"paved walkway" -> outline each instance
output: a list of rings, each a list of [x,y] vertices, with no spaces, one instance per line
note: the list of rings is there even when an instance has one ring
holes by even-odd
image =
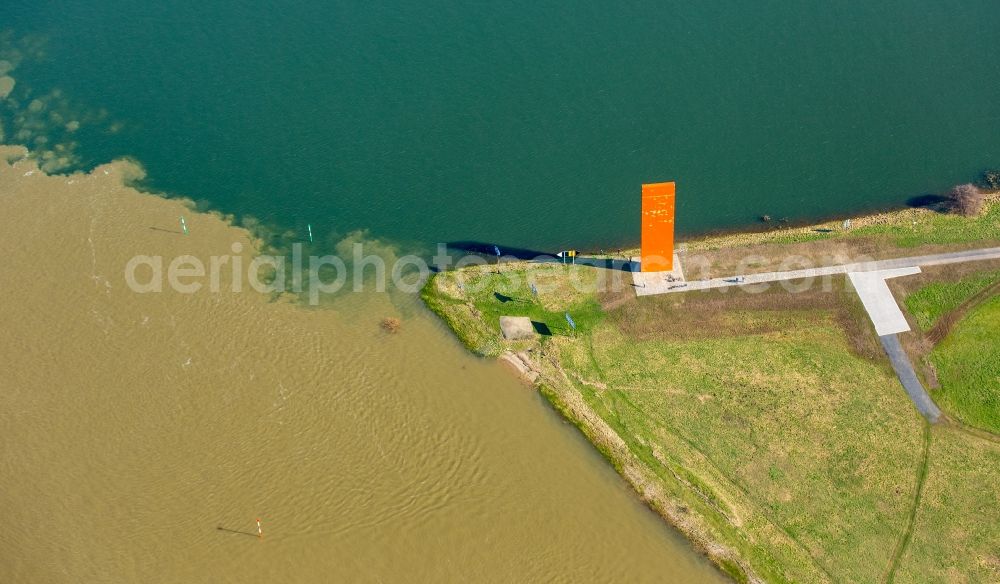
[[[638,296],[683,292],[793,280],[798,280],[854,272],[864,272],[899,269],[920,266],[928,266],[994,259],[1000,259],[1000,248],[986,248],[982,249],[894,259],[788,271],[741,275],[705,280],[678,282],[669,282],[662,273],[652,272],[633,272],[633,280]]]
[[[910,361],[895,333],[878,337],[890,360],[893,368],[907,393],[920,413],[932,423],[938,422],[941,412],[919,381]]]
[[[915,266],[906,268],[865,272],[848,272],[847,276],[851,281],[874,325],[878,336],[890,335],[909,331],[910,327],[887,284],[886,279],[920,273],[920,267]]]
[[[847,274],[873,323],[882,345],[902,385],[920,413],[932,423],[936,422],[942,414],[920,382],[898,338],[897,333],[909,331],[910,327],[885,281],[890,278],[920,273],[920,267],[1000,258],[1000,247],[885,260],[808,269],[747,275],[688,282],[671,281],[662,273],[633,273],[633,280],[638,296],[683,292],[813,278],[838,274]]]

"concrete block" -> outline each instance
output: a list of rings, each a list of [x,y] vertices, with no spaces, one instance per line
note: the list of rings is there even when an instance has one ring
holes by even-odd
[[[502,334],[506,340],[512,340],[529,339],[534,338],[535,334],[534,328],[529,317],[519,317],[505,316],[500,318],[500,326]]]

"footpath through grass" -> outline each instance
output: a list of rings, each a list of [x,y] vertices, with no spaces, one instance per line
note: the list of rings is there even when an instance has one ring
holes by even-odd
[[[912,540],[901,558],[893,581],[899,583],[940,582],[1000,582],[1000,461],[1000,300],[999,296],[991,296],[970,310],[931,352],[929,358],[935,369],[939,387],[931,395],[945,411],[961,423],[985,432],[966,429],[950,423],[932,427],[926,482],[915,518]],[[967,274],[956,281],[931,283],[916,290],[905,298],[907,307],[925,331],[939,322],[956,316],[952,311],[993,285],[1000,277],[1000,270]]]
[[[1000,472],[1000,443],[970,435],[948,425],[939,425],[932,428],[927,474],[920,505],[917,511],[911,542],[903,554],[893,582],[897,584],[942,583],[977,583],[1000,582]]]
[[[835,315],[824,309],[791,312],[749,311],[732,315],[735,325],[693,338],[672,339],[667,326],[662,335],[640,341],[623,333],[622,322],[601,325],[586,343],[566,344],[559,353],[564,367],[573,373],[574,386],[628,444],[633,452],[664,481],[679,475],[692,492],[681,494],[690,505],[702,508],[717,533],[728,535],[755,567],[775,581],[871,581],[881,573],[905,527],[920,446],[919,424],[902,392],[891,390],[894,380],[886,370],[853,354]],[[779,330],[730,335],[743,322],[767,321]],[[740,533],[754,544],[739,542]]]
[[[1000,280],[1000,271],[989,272],[972,274],[956,282],[936,282],[923,287],[906,297],[905,304],[908,311],[914,316],[920,329],[926,331],[932,328],[937,322],[940,317],[953,310],[966,301]]]

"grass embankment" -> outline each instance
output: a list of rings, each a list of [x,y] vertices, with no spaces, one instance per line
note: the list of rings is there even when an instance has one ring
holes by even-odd
[[[941,270],[929,270],[896,289],[920,330],[911,333],[911,354],[918,357],[934,399],[945,411],[960,422],[1000,436],[1000,342],[1000,270],[995,269],[995,262],[983,266],[967,265],[957,274]]]
[[[573,267],[557,264],[527,264],[518,262],[491,266],[481,266],[440,275],[434,279],[434,288],[429,284],[423,289],[422,297],[426,304],[446,321],[468,349],[480,355],[494,357],[509,349],[520,349],[532,346],[533,342],[506,343],[499,337],[495,326],[486,326],[485,323],[498,323],[500,316],[529,316],[538,330],[562,334],[572,331],[564,315],[570,312],[580,332],[588,331],[605,316],[594,294],[577,294],[574,282],[582,286],[593,286],[594,282],[579,280],[581,274],[585,278],[589,275]],[[533,282],[541,293],[536,298],[530,287]],[[541,338],[543,347],[552,336],[542,334]]]
[[[965,272],[944,282],[925,283],[906,295],[905,304],[922,330],[912,334],[933,333],[944,326],[945,337],[931,339],[928,358],[935,367],[937,387],[931,396],[958,424],[944,424],[933,427],[926,479],[910,543],[901,558],[894,582],[996,582],[1000,579],[1000,479],[1000,302],[996,292],[1000,271],[989,270],[980,272]],[[971,431],[960,424],[973,426]]]
[[[775,244],[780,245],[823,241],[832,242],[855,239],[875,239],[894,247],[909,248],[925,245],[943,245],[975,242],[1000,241],[1000,193],[988,194],[983,213],[977,217],[969,218],[946,212],[939,208],[923,207],[903,209],[869,215],[852,219],[850,228],[845,229],[841,220],[805,226],[789,227],[777,227],[768,231],[729,234],[700,238],[687,243],[688,250],[697,251],[758,245]]]
[[[749,574],[774,582],[872,581],[885,571],[908,521],[921,449],[921,422],[886,367],[871,360],[878,352],[854,300],[843,294],[787,294],[780,290],[755,296],[736,291],[625,300],[610,294],[573,291],[569,276],[597,275],[599,270],[551,265],[508,265],[500,275],[487,266],[438,275],[424,292],[429,304],[453,325],[466,345],[490,356],[505,350],[526,351],[541,374],[546,394],[589,435],[645,498],[739,580]],[[534,342],[504,343],[497,333],[497,319],[502,315],[528,315],[554,333]],[[578,324],[575,333],[565,324],[565,308]],[[533,280],[541,291],[536,301],[529,290]]]
[[[954,282],[937,282],[926,285],[905,298],[905,304],[907,309],[914,317],[919,328],[924,331],[930,330],[937,322],[939,318],[957,308],[963,303],[994,284],[1000,280],[1000,271],[989,272],[972,274]]]
[[[424,300],[445,319],[467,347],[487,357],[515,351],[532,364],[541,392],[592,441],[651,506],[677,527],[736,581],[800,582],[951,581],[997,581],[1000,573],[995,556],[1000,486],[996,444],[940,426],[928,433],[886,362],[862,307],[841,276],[832,291],[789,294],[778,288],[759,295],[730,290],[635,298],[624,273],[577,266],[513,263],[501,267],[481,266],[436,275],[424,289]],[[971,242],[962,236],[982,232],[997,240],[996,204],[968,230],[953,226],[951,217],[923,212],[921,218],[942,228],[940,241]],[[870,236],[860,221],[843,237],[880,245],[909,243],[898,222],[872,223]],[[498,321],[501,315],[530,316],[542,333],[536,340],[508,343],[499,336]],[[793,248],[757,239],[752,249],[767,248],[765,263]],[[969,462],[957,457],[962,439],[972,442]],[[571,332],[563,314],[568,311],[578,326]],[[753,234],[774,239],[779,234]]]
[[[971,311],[954,329],[951,334],[931,352],[930,358],[936,369],[940,389],[932,394],[934,399],[948,412],[964,423],[1000,435],[1000,341],[1000,296],[994,296]]]

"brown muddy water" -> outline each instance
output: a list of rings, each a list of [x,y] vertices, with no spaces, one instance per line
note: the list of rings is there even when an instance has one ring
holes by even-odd
[[[12,165],[0,160],[0,248],[6,252],[0,294],[0,582],[256,582],[409,581],[718,582],[723,579],[678,535],[647,509],[579,433],[496,363],[470,357],[416,300],[375,293],[352,295],[325,309],[309,309],[254,293],[135,293],[124,284],[124,266],[133,255],[226,255],[238,241],[247,260],[252,246],[248,234],[212,216],[193,214],[179,202],[141,194],[122,186],[122,176],[136,171],[125,164],[105,165],[87,175],[45,176],[24,159]],[[380,331],[378,321],[388,315],[403,316],[402,330],[394,336]],[[185,238],[177,228],[178,215],[186,215],[191,234]],[[255,537],[258,516],[265,538]]]

